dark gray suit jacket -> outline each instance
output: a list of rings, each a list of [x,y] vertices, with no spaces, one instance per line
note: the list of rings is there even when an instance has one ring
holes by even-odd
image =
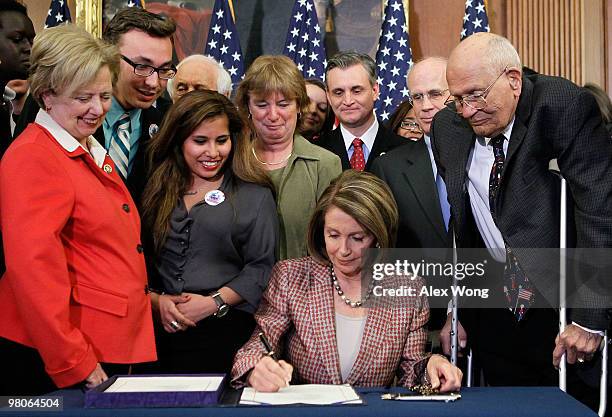
[[[535,74],[524,76],[522,91],[515,114],[515,120],[509,143],[503,176],[497,200],[495,221],[507,245],[514,250],[528,277],[538,277],[541,273],[543,263],[559,261],[545,259],[530,248],[559,248],[559,205],[558,180],[548,170],[549,161],[556,158],[574,199],[576,244],[579,248],[612,247],[612,144],[603,124],[596,102],[588,93],[565,79]],[[451,109],[444,109],[434,117],[431,134],[434,153],[439,172],[445,180],[459,247],[472,247],[479,238],[475,233],[467,189],[467,161],[476,139],[469,124]],[[591,329],[606,329],[610,321],[605,310],[584,309],[572,311],[572,320]],[[605,293],[599,293],[592,288],[585,288],[579,295],[584,305],[600,307],[609,303]]]
[[[424,140],[414,141],[406,140],[404,145],[381,156],[374,161],[370,171],[386,182],[391,189],[398,205],[400,220],[398,238],[396,248],[447,248],[450,244],[444,224],[429,154]]]
[[[373,162],[378,156],[406,143],[407,139],[401,137],[386,129],[380,120],[379,123],[379,128],[373,145],[367,160],[365,170],[370,171]],[[323,136],[313,143],[334,153],[340,157],[342,165],[342,169],[346,170],[351,168],[350,163],[342,135],[340,127]]]

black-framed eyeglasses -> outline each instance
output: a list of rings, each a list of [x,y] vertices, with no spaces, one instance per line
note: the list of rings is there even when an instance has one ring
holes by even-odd
[[[416,131],[421,132],[421,129],[419,125],[414,121],[407,119],[403,119],[400,124],[401,128],[412,131]]]
[[[487,105],[486,98],[488,94],[497,81],[508,71],[508,65],[503,70],[498,76],[482,93],[474,94],[467,95],[463,97],[457,97],[451,96],[445,103],[446,106],[450,106],[451,102],[455,104],[455,109],[457,113],[462,113],[464,104],[471,108],[475,110],[480,110],[484,109]]]
[[[135,63],[125,56],[121,55],[122,59],[131,66],[132,66],[135,74],[142,77],[147,77],[153,74],[153,72],[157,72],[160,79],[164,79],[166,80],[174,78],[176,74],[177,70],[174,65],[163,67],[155,67],[150,65],[144,64]]]
[[[447,95],[448,89],[443,90],[431,90],[427,92],[423,93],[418,93],[410,94],[409,97],[410,102],[413,106],[416,104],[421,104],[426,96],[432,102],[436,101],[440,101],[446,99]]]

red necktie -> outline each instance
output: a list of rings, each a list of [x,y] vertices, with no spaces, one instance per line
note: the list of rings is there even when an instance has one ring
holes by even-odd
[[[350,164],[352,169],[359,171],[363,171],[365,168],[365,160],[362,146],[363,142],[360,138],[355,138],[352,143],[353,145],[353,153],[350,160]]]

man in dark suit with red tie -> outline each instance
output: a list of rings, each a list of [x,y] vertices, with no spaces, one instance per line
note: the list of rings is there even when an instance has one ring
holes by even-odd
[[[338,128],[320,138],[316,144],[325,148],[338,155],[341,159],[343,170],[351,168],[362,171],[369,171],[374,160],[381,155],[407,141],[384,127],[376,118],[374,112],[374,103],[379,94],[379,87],[376,80],[376,65],[373,59],[365,54],[354,52],[340,52],[328,61],[326,73],[327,96],[334,113],[340,122]]]
[[[460,320],[466,327],[468,341],[481,365],[487,382],[493,385],[553,385],[557,383],[556,367],[565,352],[569,364],[589,362],[602,341],[601,331],[608,327],[610,319],[604,307],[609,304],[609,293],[596,293],[587,284],[577,296],[577,303],[584,308],[571,311],[566,330],[557,336],[558,315],[556,310],[546,306],[550,299],[543,296],[547,289],[540,282],[542,264],[559,262],[532,248],[559,248],[559,180],[549,172],[549,160],[556,159],[573,197],[575,218],[570,226],[575,229],[577,247],[585,248],[612,248],[612,147],[594,99],[585,91],[565,79],[534,74],[523,74],[518,54],[508,39],[489,33],[478,33],[461,42],[450,54],[446,75],[451,96],[447,107],[434,117],[431,133],[434,154],[440,175],[444,178],[452,211],[452,225],[458,247],[467,248],[486,247],[497,274],[488,276],[491,292],[501,301],[495,309],[475,309],[463,311]],[[440,338],[448,340],[449,325],[444,327]],[[550,285],[558,283],[558,275],[548,277]]]

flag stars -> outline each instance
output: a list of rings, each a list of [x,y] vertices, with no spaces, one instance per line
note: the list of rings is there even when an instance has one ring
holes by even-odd
[[[233,57],[234,61],[240,61],[240,55],[236,50],[236,53],[235,51],[233,55],[232,53],[232,59]]]
[[[291,32],[293,38],[294,37],[300,36],[299,35],[299,29],[296,27],[295,26]]]
[[[219,19],[223,19],[224,13],[224,11],[222,10],[218,10],[216,13],[217,18]]]
[[[397,67],[395,65],[391,71],[392,75],[395,76],[399,76],[400,69]]]
[[[223,35],[225,36],[223,37],[227,40],[231,39],[231,35],[232,35],[231,31],[227,30],[226,30]]]
[[[299,12],[294,16],[294,17],[296,21],[297,22],[302,20],[303,14]]]
[[[63,21],[63,16],[62,14],[58,12],[56,16],[55,17],[56,22],[58,22],[58,23]]]
[[[389,31],[390,32],[388,32],[384,35],[387,40],[388,41],[389,41],[393,40],[394,36],[394,34],[393,33]]]
[[[310,55],[310,60],[313,61],[317,61],[318,59],[318,54],[317,54],[313,51]]]
[[[405,60],[404,59],[404,54],[402,52],[398,51],[394,56],[395,56],[396,60],[401,61]]]
[[[484,3],[483,5],[482,3],[475,7],[475,9],[476,9],[478,13],[483,13],[485,12],[484,7],[485,9]]]
[[[394,11],[399,11],[401,8],[401,4],[397,2],[395,3],[394,3],[390,6],[392,7]]]
[[[212,27],[213,31],[215,34],[219,34],[220,32],[221,27],[217,24],[216,25]]]
[[[228,51],[228,46],[224,45],[220,48],[220,51],[222,55],[227,53]]]

